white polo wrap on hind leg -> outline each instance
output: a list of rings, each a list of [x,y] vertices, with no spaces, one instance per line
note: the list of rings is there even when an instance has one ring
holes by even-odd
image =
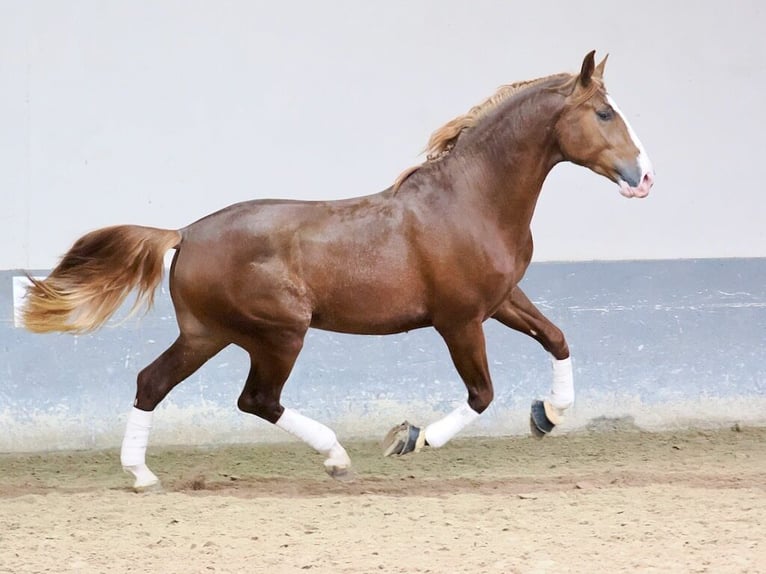
[[[153,419],[153,411],[144,411],[133,407],[128,416],[125,434],[123,439],[121,451],[121,462],[124,469],[132,473],[136,479],[134,488],[140,488],[156,484],[160,481],[148,468],[145,463],[145,455]]]
[[[152,426],[153,412],[143,411],[135,407],[133,407],[128,416],[126,429],[121,450],[121,462],[124,467],[128,467],[145,464],[145,454],[148,442],[149,434]]]
[[[350,467],[350,459],[345,450],[339,443],[335,434],[330,428],[291,409],[285,408],[283,413],[275,425],[302,440],[317,451],[329,457],[324,464],[328,467],[334,466],[341,467]]]
[[[425,430],[425,437],[426,441],[431,447],[438,448],[444,445],[463,429],[481,416],[466,403],[465,403],[441,419],[427,426]]]
[[[571,357],[562,360],[552,359],[553,375],[553,383],[547,401],[552,406],[561,411],[565,410],[571,407],[574,401],[574,395],[573,372],[572,368]]]

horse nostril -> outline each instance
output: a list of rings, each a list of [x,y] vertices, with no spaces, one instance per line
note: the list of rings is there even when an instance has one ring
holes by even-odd
[[[652,173],[650,172],[646,172],[648,173],[645,173],[642,179],[642,185],[646,184],[647,187],[651,188],[653,185],[654,181],[654,177]]]

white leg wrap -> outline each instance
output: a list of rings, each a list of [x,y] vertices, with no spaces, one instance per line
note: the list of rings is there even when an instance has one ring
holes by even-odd
[[[153,412],[143,411],[133,407],[128,416],[126,429],[121,450],[121,459],[122,465],[126,467],[143,464],[145,463],[145,454],[147,446],[153,418]]]
[[[444,445],[469,424],[481,416],[466,403],[462,405],[441,419],[427,426],[425,430],[425,438],[427,442],[431,447],[438,448]]]
[[[350,459],[345,450],[339,443],[335,434],[330,428],[291,409],[285,408],[280,418],[276,423],[277,426],[299,438],[317,451],[329,457],[324,464],[328,466],[346,467],[350,465]]]
[[[132,473],[136,479],[134,488],[143,488],[157,484],[159,480],[148,468],[145,463],[145,455],[153,418],[153,412],[143,411],[133,407],[128,416],[127,424],[121,450],[121,462],[124,469]]]
[[[562,360],[552,359],[553,373],[553,383],[547,401],[552,406],[562,411],[571,407],[574,401],[574,390],[572,365],[570,357]]]

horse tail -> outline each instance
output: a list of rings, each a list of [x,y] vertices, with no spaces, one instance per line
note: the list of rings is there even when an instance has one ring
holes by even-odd
[[[143,307],[148,310],[153,304],[154,292],[163,275],[165,253],[170,249],[179,247],[182,237],[179,231],[128,225],[121,225],[96,230],[81,237],[62,258],[50,275],[42,281],[27,275],[32,284],[28,288],[21,316],[24,325],[28,330],[39,333],[54,331],[85,333],[98,329],[116,312],[131,291],[137,290],[136,300],[131,310],[131,315]]]

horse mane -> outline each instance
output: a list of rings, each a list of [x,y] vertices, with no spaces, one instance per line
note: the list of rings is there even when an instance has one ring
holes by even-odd
[[[395,194],[406,179],[426,164],[436,162],[447,156],[455,146],[460,135],[466,130],[474,126],[482,119],[508,99],[522,91],[553,79],[558,78],[562,80],[561,84],[556,86],[559,89],[568,87],[576,80],[577,76],[568,74],[556,74],[529,80],[520,81],[500,86],[495,93],[480,103],[474,106],[467,112],[451,120],[433,132],[424,150],[427,155],[424,163],[407,168],[397,177],[393,185],[392,189]]]

